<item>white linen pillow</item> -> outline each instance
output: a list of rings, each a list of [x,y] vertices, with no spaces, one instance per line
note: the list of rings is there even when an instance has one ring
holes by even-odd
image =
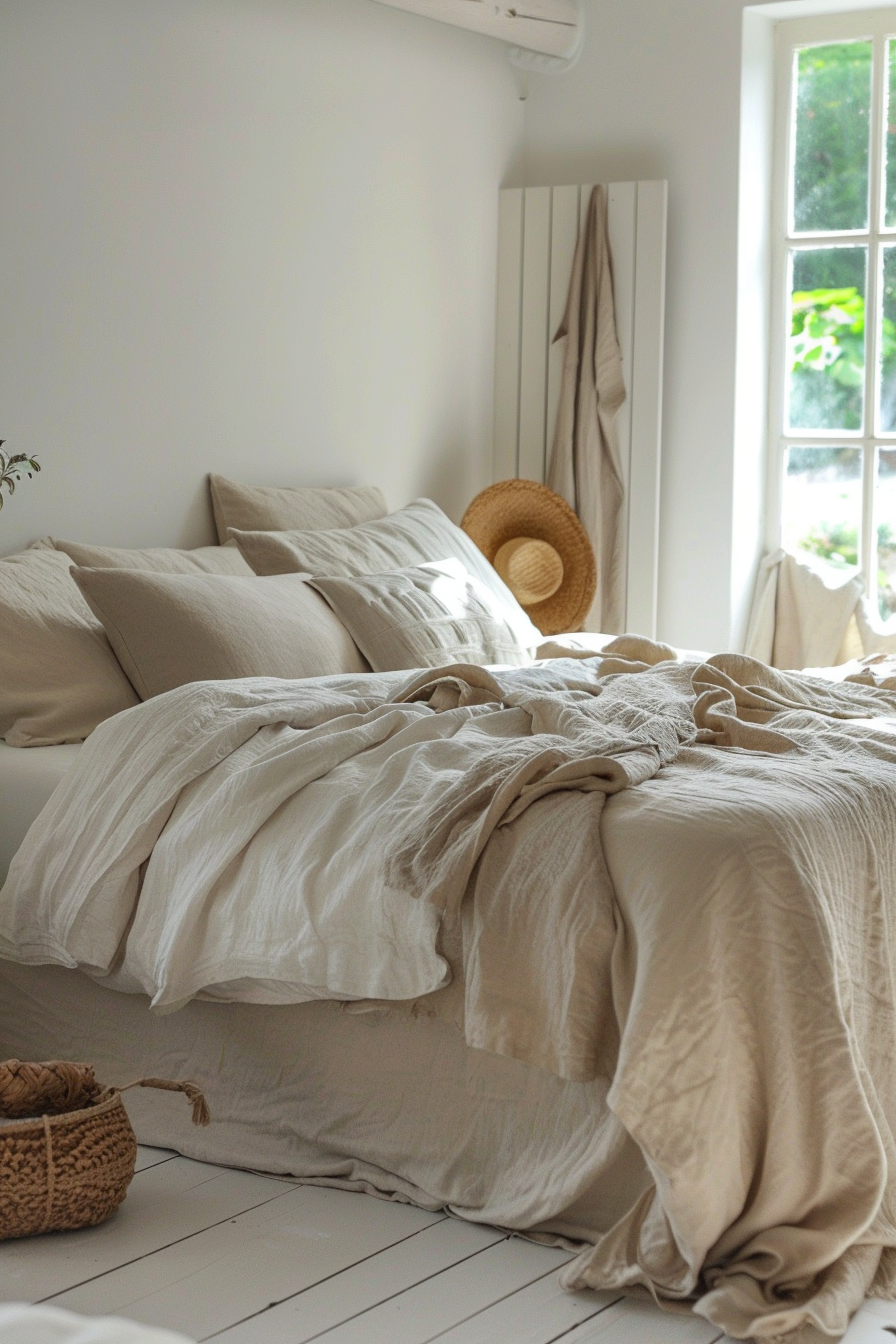
[[[78,567],[126,569],[163,573],[215,573],[251,576],[253,572],[234,543],[187,549],[157,547],[138,549],[102,547],[54,539],[53,543],[56,549],[67,554]]]
[[[386,501],[380,490],[374,487],[271,487],[246,485],[211,473],[209,483],[213,512],[219,540],[223,545],[227,540],[230,527],[245,530],[316,530],[349,527],[367,520],[384,517],[387,512]]]
[[[298,574],[266,578],[197,573],[165,574],[128,570],[75,568],[71,575],[102,624],[123,670],[143,701],[189,682],[256,677],[296,679],[369,670],[351,636],[321,596]]]
[[[420,499],[386,517],[347,528],[325,531],[230,531],[255,573],[266,575],[295,572],[316,576],[354,578],[452,559],[458,560],[491,594],[502,619],[510,626],[520,647],[530,652],[543,641],[543,637],[479,548],[431,500]]]
[[[102,628],[70,578],[71,559],[45,541],[23,552],[0,560],[0,734],[11,747],[51,745],[83,741],[101,721],[139,702],[119,664]]]
[[[441,666],[450,663],[529,665],[531,657],[520,643],[491,592],[454,558],[429,564],[350,579],[327,577],[310,580],[345,626],[375,672]]]

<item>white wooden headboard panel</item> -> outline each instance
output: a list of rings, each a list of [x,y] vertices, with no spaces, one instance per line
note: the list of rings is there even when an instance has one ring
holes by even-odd
[[[563,316],[575,247],[593,186],[589,185],[504,189],[500,194],[493,479],[517,476],[544,481],[553,437],[563,358],[563,342],[551,342]],[[609,226],[613,261],[617,325],[628,397],[618,419],[628,507],[627,628],[652,636],[656,634],[667,191],[666,181],[609,184]]]

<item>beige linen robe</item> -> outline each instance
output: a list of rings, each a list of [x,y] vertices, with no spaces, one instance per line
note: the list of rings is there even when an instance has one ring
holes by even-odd
[[[547,484],[567,501],[581,519],[596,551],[598,584],[596,598],[585,623],[587,629],[621,634],[625,627],[626,535],[624,509],[624,484],[616,424],[618,413],[625,399],[621,354],[616,331],[612,268],[608,233],[606,185],[595,186],[576,250],[566,310],[555,340],[567,337],[557,419]]]

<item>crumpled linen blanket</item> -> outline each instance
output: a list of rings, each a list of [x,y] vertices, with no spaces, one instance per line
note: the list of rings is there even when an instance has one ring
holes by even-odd
[[[341,677],[308,682],[251,681],[187,685],[103,724],[84,745],[74,773],[62,783],[16,856],[0,899],[0,954],[25,962],[54,961],[102,975],[119,974],[123,986],[149,993],[157,1009],[174,1010],[197,994],[264,1002],[301,1001],[318,997],[409,999],[437,990],[450,976],[436,943],[441,920],[456,918],[470,875],[493,829],[547,792],[573,788],[612,793],[649,777],[697,735],[683,679],[602,678],[594,665],[557,663],[497,677],[478,667],[453,667],[419,677]]]
[[[0,953],[20,961],[62,961],[149,991],[167,1008],[198,992],[276,1002],[291,997],[417,998],[447,981],[438,935],[462,917],[466,1039],[574,1079],[612,1078],[608,1102],[614,1118],[639,1144],[654,1184],[564,1272],[567,1285],[649,1291],[663,1304],[699,1311],[734,1337],[815,1341],[840,1336],[866,1291],[896,1292],[896,723],[896,683],[865,670],[841,684],[780,672],[734,654],[682,666],[649,642],[620,639],[599,658],[502,673],[466,668],[308,683],[248,683],[187,688],[128,712],[98,730],[26,842],[0,898]],[[594,831],[564,833],[565,791],[589,792]],[[253,965],[257,927],[287,955]]]

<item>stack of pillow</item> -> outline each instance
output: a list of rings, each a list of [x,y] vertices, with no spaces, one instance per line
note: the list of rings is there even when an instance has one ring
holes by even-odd
[[[212,475],[212,503],[220,545],[192,550],[103,548],[47,539],[0,562],[0,735],[12,746],[34,746],[81,740],[110,715],[187,682],[257,676],[288,678],[437,666],[452,662],[527,665],[542,637],[490,564],[468,537],[429,500],[419,500],[388,516],[384,496],[376,489],[274,489],[244,486]]]

